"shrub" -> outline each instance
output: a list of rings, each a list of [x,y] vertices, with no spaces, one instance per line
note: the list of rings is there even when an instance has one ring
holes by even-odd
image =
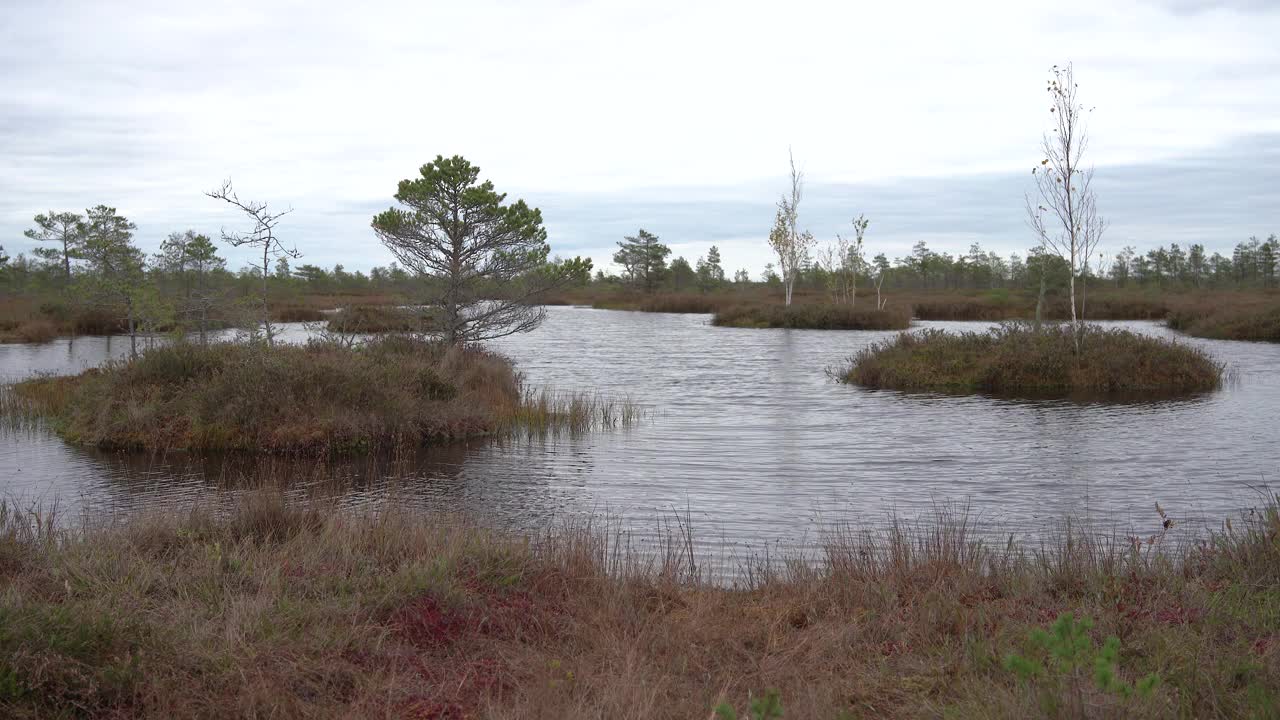
[[[1037,685],[1041,709],[1048,714],[1081,717],[1085,715],[1086,695],[1090,690],[1086,678],[1091,675],[1094,687],[1099,691],[1126,699],[1136,692],[1140,696],[1149,696],[1160,683],[1159,676],[1152,672],[1132,685],[1122,678],[1119,670],[1120,639],[1111,635],[1099,649],[1090,634],[1094,623],[1086,618],[1077,620],[1070,612],[1058,617],[1048,631],[1036,628],[1029,636],[1030,657],[1012,653],[1005,657],[1004,667],[1013,672],[1025,683]]]
[[[872,308],[837,304],[809,304],[786,306],[774,304],[762,305],[736,305],[717,312],[712,321],[714,325],[730,327],[853,330],[887,330],[908,328],[910,322],[910,313],[903,309],[876,310]]]
[[[1084,326],[1079,355],[1076,351],[1070,326],[1049,326],[1038,328],[1029,324],[1011,323],[989,332],[950,333],[934,329],[904,334],[865,349],[852,358],[850,365],[836,376],[841,381],[876,388],[934,391],[1011,391],[1066,392],[1079,391],[1108,393],[1145,392],[1191,393],[1216,389],[1221,386],[1223,367],[1202,351],[1173,341],[1139,335],[1130,331]]]

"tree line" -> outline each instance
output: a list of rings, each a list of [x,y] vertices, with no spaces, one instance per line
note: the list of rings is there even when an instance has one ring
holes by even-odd
[[[402,181],[395,196],[399,205],[373,217],[371,228],[401,264],[348,273],[340,264],[329,270],[308,264],[291,267],[303,254],[283,241],[276,230],[290,210],[274,210],[265,202],[241,199],[229,181],[207,195],[238,210],[247,222],[242,230],[222,230],[222,243],[253,250],[255,260],[233,273],[211,238],[191,230],[171,233],[150,257],[135,244],[136,225],[113,208],[102,204],[80,213],[63,211],[37,215],[25,236],[42,244],[29,256],[7,257],[0,248],[0,285],[12,291],[35,293],[53,292],[66,306],[102,308],[118,314],[136,355],[138,335],[164,330],[196,333],[204,343],[211,328],[226,326],[229,317],[271,345],[274,337],[271,307],[273,294],[294,290],[313,292],[395,292],[409,302],[430,309],[440,335],[451,344],[478,342],[533,328],[543,319],[540,301],[544,294],[567,285],[590,281],[591,260],[551,258],[539,211],[518,200],[509,204],[489,181],[479,182],[479,169],[460,156],[439,158],[420,167],[420,178]]]

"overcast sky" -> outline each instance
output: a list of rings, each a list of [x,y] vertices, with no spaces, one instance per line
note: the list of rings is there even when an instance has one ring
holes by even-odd
[[[1043,3],[731,2],[640,0],[633,2],[233,2],[2,0],[0,30],[0,241],[11,255],[31,248],[21,234],[38,212],[111,204],[138,224],[138,244],[153,251],[168,232],[191,228],[213,235],[241,219],[203,194],[230,176],[242,196],[295,208],[280,229],[312,263],[362,269],[391,261],[368,226],[372,213],[389,206],[397,182],[437,155],[464,154],[500,189],[542,208],[554,252],[608,262],[615,240],[644,226],[691,260],[719,243],[727,268],[758,272],[769,259],[765,241],[791,146],[809,181],[800,221],[825,242],[861,212],[871,218],[868,249],[897,257],[923,238],[937,251],[963,253],[973,241],[1006,254],[1030,245],[1021,212],[1041,134],[1049,126],[1044,83],[1051,65],[1074,61],[1083,102],[1097,108],[1089,117],[1100,210],[1112,221],[1105,248],[1199,242],[1223,251],[1249,236],[1280,232],[1280,0]]]

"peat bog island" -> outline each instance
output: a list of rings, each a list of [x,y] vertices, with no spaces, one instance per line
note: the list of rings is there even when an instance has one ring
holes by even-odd
[[[1271,483],[1280,464],[1280,49],[1280,10],[1262,4],[883,7],[817,2],[788,6],[537,2],[521,5],[236,3],[218,10],[128,2],[105,8],[23,2],[0,10],[7,103],[0,112],[8,174],[0,232],[0,717],[28,718],[1280,718],[1280,497]]]

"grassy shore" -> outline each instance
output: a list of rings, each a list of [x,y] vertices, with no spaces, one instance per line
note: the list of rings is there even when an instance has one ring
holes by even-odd
[[[1132,332],[1087,326],[1080,337],[1080,351],[1077,355],[1070,326],[1035,327],[1029,324],[1008,324],[988,332],[949,333],[938,329],[903,335],[860,351],[837,376],[841,381],[876,388],[925,391],[1148,393],[1196,393],[1220,387],[1224,368],[1201,350],[1168,340],[1143,336]]]
[[[1238,305],[1222,305],[1207,307],[1188,307],[1171,312],[1168,318],[1168,324],[1171,328],[1182,331],[1194,336],[1216,339],[1280,342],[1280,299],[1270,302],[1257,302]]]
[[[877,310],[870,306],[853,306],[841,304],[816,304],[812,303],[787,306],[777,304],[763,305],[734,305],[716,312],[711,323],[717,326],[745,328],[779,328],[847,330],[883,330],[904,329],[910,326],[910,314],[904,309]]]
[[[986,546],[973,537],[964,514],[947,514],[866,534],[849,530],[827,536],[818,562],[794,562],[744,575],[745,586],[732,589],[707,582],[687,536],[675,536],[655,555],[632,555],[614,534],[582,524],[527,538],[483,529],[454,518],[342,513],[286,504],[275,493],[250,493],[232,511],[155,514],[59,532],[43,515],[6,508],[0,518],[0,703],[4,717],[275,718],[778,718],[786,718],[1275,717],[1280,691],[1280,520],[1275,499],[1203,542],[1180,544],[1155,514],[1150,537],[1110,540],[1069,530],[1038,547]]]
[[[1234,291],[1189,289],[1165,290],[1154,288],[1102,288],[1089,290],[1083,315],[1090,320],[1160,320],[1179,314],[1203,316],[1222,308],[1275,308],[1280,301],[1280,295],[1268,290]],[[781,305],[781,290],[755,284],[748,288],[731,287],[707,293],[689,292],[660,292],[648,294],[621,288],[588,288],[564,292],[548,299],[548,304],[588,305],[596,308],[656,312],[721,314],[745,306]],[[1035,317],[1037,294],[1026,290],[991,289],[987,290],[885,290],[886,308],[895,312],[905,310],[919,320],[959,321],[985,321],[1030,320]],[[1049,293],[1043,311],[1043,320],[1070,320],[1070,304],[1065,294]],[[798,289],[794,301],[797,306],[830,304],[827,293]],[[858,293],[858,304],[875,305],[875,290],[863,287]]]
[[[377,305],[357,305],[343,308],[329,316],[327,322],[327,329],[332,332],[365,334],[372,333],[389,333],[422,332],[428,331],[435,325],[424,311],[397,306]]]
[[[77,335],[111,335],[127,333],[125,308],[77,303],[63,295],[51,294],[38,296],[0,295],[0,343],[43,343],[62,336]],[[283,293],[271,299],[270,314],[273,322],[319,322],[328,320],[327,310],[356,305],[373,313],[378,308],[404,304],[404,300],[395,296],[382,294],[348,295]],[[242,298],[237,302],[228,298],[212,311],[206,320],[210,329],[230,327],[240,323],[257,321],[260,316],[256,298]],[[176,329],[182,323],[172,320],[161,324],[158,330],[166,332]]]
[[[317,342],[304,346],[216,343],[206,347],[183,343],[153,348],[131,361],[117,361],[73,377],[38,378],[15,385],[8,400],[9,412],[29,412],[45,417],[66,441],[107,449],[162,451],[177,449],[319,454],[365,452],[423,445],[502,433],[522,428],[571,430],[635,420],[635,409],[586,395],[554,395],[525,389],[508,359],[476,348],[450,348],[441,344],[393,336],[352,347]]]

